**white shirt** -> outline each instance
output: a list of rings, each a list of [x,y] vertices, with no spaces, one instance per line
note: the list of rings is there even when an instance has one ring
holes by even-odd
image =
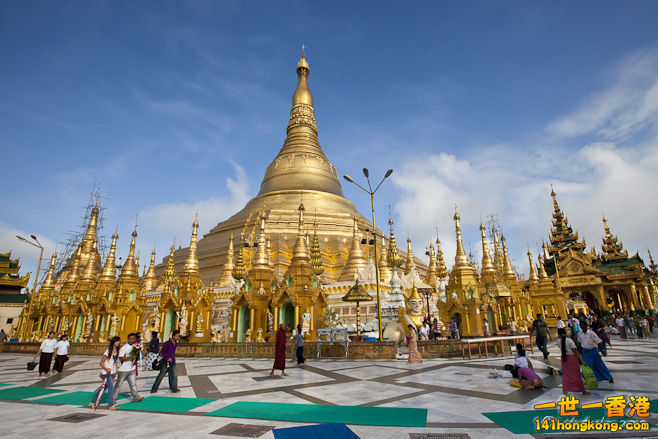
[[[104,368],[101,373],[102,375],[106,375],[107,371],[105,370],[108,369],[112,371],[112,375],[116,373],[116,362],[114,358],[114,355],[110,356],[109,357],[108,350],[106,350],[103,355],[107,357],[104,362],[103,364]]]
[[[61,340],[56,343],[57,355],[68,355],[68,349],[70,345],[69,341],[67,340]]]
[[[428,335],[429,331],[429,327],[425,325],[422,325],[419,330],[420,335]]]
[[[127,360],[120,364],[118,368],[118,372],[129,372],[137,369],[131,360]],[[125,343],[121,348],[119,352],[119,357],[129,357],[133,349],[132,345]]]
[[[57,340],[53,338],[54,339],[45,339],[42,343],[40,348],[41,352],[46,353],[53,353],[56,345],[57,344]]]
[[[561,319],[557,321],[557,327],[558,329],[563,328],[565,328],[565,324],[564,323]]]
[[[568,355],[574,355],[573,351],[572,350],[577,348],[576,344],[575,343],[571,338],[567,337],[565,339],[566,343],[565,344],[566,352],[564,352]],[[561,353],[562,346],[562,342],[561,338],[558,338],[557,343],[556,343]]]
[[[578,340],[581,345],[584,349],[590,349],[597,348],[601,340],[592,330],[588,328],[586,332],[581,331],[578,335]]]
[[[623,318],[622,319],[621,317],[616,319],[616,325],[619,327],[623,327],[625,326],[625,322]]]
[[[517,355],[514,361],[515,365],[516,365],[519,367],[523,367],[527,368],[529,367],[528,362],[528,360],[526,356],[519,356]]]

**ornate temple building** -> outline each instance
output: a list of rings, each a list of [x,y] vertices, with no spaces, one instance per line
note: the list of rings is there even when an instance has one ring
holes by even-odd
[[[50,330],[69,333],[74,342],[105,342],[110,336],[141,332],[147,340],[151,331],[159,331],[166,340],[173,329],[179,328],[185,340],[192,342],[258,342],[271,340],[281,322],[290,330],[298,326],[313,341],[319,328],[334,317],[356,331],[356,303],[342,300],[357,282],[374,300],[358,304],[364,332],[375,332],[379,325],[376,298],[377,284],[380,292],[382,324],[392,327],[397,340],[406,327],[402,322],[419,322],[427,315],[457,322],[461,336],[482,336],[484,318],[493,334],[505,331],[513,320],[522,332],[538,312],[544,314],[552,326],[571,309],[639,311],[653,309],[656,301],[656,264],[647,268],[637,254],[630,258],[605,221],[602,254],[589,250],[569,225],[552,191],[554,210],[550,241],[536,265],[532,254],[528,250],[529,275],[527,280],[514,270],[509,257],[506,239],[495,226],[488,231],[480,224],[482,259],[479,263],[464,251],[460,213],[454,214],[457,249],[452,270],[448,270],[438,238],[427,245],[428,263],[414,256],[410,238],[404,253],[398,247],[391,217],[388,237],[378,229],[373,240],[372,226],[343,195],[338,174],[319,144],[312,97],[308,83],[310,68],[303,52],[296,69],[298,79],[283,146],[266,170],[258,193],[242,210],[217,225],[199,239],[197,218],[193,221],[189,247],[176,250],[174,246],[160,265],[156,265],[155,250],[140,277],[139,257],[135,255],[137,229],[132,230],[129,254],[122,266],[116,261],[117,232],[104,261],[98,249],[98,205],[93,207],[83,236],[61,270],[55,271],[58,256],[53,253],[46,278],[30,303],[23,307],[17,326],[21,340],[39,340]],[[0,254],[0,273],[17,267],[10,263],[4,268]]]
[[[30,277],[29,272],[25,277],[19,274],[20,269],[19,260],[11,258],[11,252],[7,253],[0,253],[0,329],[2,329],[9,335],[15,335],[13,330],[16,326],[23,306],[28,300],[28,294],[21,294],[21,290],[26,287]]]

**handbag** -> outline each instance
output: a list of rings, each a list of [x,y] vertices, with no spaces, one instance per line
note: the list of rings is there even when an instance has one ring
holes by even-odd
[[[163,358],[159,356],[152,364],[152,369],[155,370],[161,370],[163,366],[164,362],[164,360]]]
[[[33,361],[29,362],[27,362],[27,370],[30,371],[34,370],[38,364],[37,362]]]
[[[585,365],[581,365],[580,367],[583,377],[585,381],[586,388],[591,389],[598,389],[598,383],[595,375],[593,371],[589,366]]]

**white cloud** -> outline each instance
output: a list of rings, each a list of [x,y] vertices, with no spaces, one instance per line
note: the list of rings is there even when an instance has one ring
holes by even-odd
[[[609,139],[623,139],[629,135],[647,127],[655,129],[658,125],[658,67],[658,49],[638,50],[622,62],[614,72],[614,79],[610,87],[589,97],[572,113],[560,118],[548,126],[549,132],[560,137],[569,137],[588,134],[597,134]]]
[[[595,246],[599,252],[603,233],[601,211],[605,212],[613,233],[618,235],[631,254],[637,251],[646,259],[646,249],[658,247],[658,134],[640,143],[637,139],[647,127],[658,127],[658,50],[636,52],[617,68],[618,76],[609,88],[586,98],[577,111],[548,125],[547,129],[559,137],[533,145],[508,144],[483,147],[469,151],[469,159],[463,159],[451,154],[441,153],[411,158],[402,163],[392,181],[402,191],[395,208],[400,218],[400,232],[411,229],[416,251],[421,252],[426,242],[435,235],[435,226],[439,227],[447,263],[452,264],[456,248],[453,216],[455,203],[459,206],[466,250],[470,241],[475,255],[480,256],[479,218],[495,211],[508,239],[511,257],[519,272],[527,274],[526,242],[536,254],[537,244],[550,233],[552,202],[549,195],[551,182],[555,188],[560,206],[566,213],[570,223],[587,241],[588,247]],[[571,138],[588,139],[576,149],[563,146]],[[637,141],[636,146],[624,146],[618,141],[623,138],[626,144]],[[603,137],[609,142],[597,141]]]

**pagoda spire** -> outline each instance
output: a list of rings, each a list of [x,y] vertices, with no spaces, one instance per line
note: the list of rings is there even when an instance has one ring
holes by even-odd
[[[347,262],[340,275],[339,281],[354,281],[357,277],[358,271],[368,265],[361,247],[360,235],[356,218],[353,218],[354,223],[352,243]]]
[[[198,219],[196,216],[192,226],[192,233],[191,237],[189,250],[188,255],[183,268],[183,273],[198,274],[199,272],[199,268],[197,252],[198,222]]]
[[[393,223],[392,217],[389,216],[389,221],[390,233],[388,255],[388,263],[392,270],[396,270],[402,262],[399,252],[397,247],[395,234],[393,226],[394,222]]]
[[[82,247],[78,246],[76,251],[73,257],[73,263],[71,271],[68,276],[66,280],[68,283],[72,284],[78,281],[80,277],[80,269],[81,261]]]
[[[101,274],[100,281],[103,282],[114,282],[116,279],[116,262],[115,258],[118,235],[116,229],[112,237],[112,241],[110,249],[104,266]]]
[[[469,262],[463,246],[461,229],[460,222],[460,216],[456,208],[454,217],[456,233],[456,241],[457,247],[455,259],[455,263],[454,268],[463,267],[470,267]]]
[[[308,79],[310,68],[302,49],[302,56],[296,68],[298,83],[292,99],[292,104],[286,138],[283,145],[276,158],[270,164],[267,169],[258,195],[285,190],[299,190],[301,185],[307,190],[326,192],[343,197],[342,189],[335,168],[326,157],[319,143],[312,95],[309,88]]]
[[[620,242],[618,242],[618,237],[612,235],[606,219],[604,215],[603,215],[602,219],[604,226],[605,235],[602,239],[603,242],[602,249],[603,250],[602,259],[607,262],[612,261],[626,259],[628,258],[628,252],[623,249],[623,244]]]
[[[545,269],[545,259],[540,255],[538,255],[539,265],[539,277],[541,280],[545,279],[549,279],[547,273]]]
[[[510,281],[515,281],[516,277],[509,259],[509,256],[506,244],[506,240],[504,235],[501,236],[504,257],[503,266],[503,279]]]
[[[148,270],[144,277],[144,291],[154,291],[157,285],[157,280],[155,272],[155,267],[156,251],[157,250],[153,249],[149,266]]]
[[[385,238],[382,235],[380,247],[381,247],[378,263],[379,263],[379,274],[381,282],[389,282],[392,276],[392,272],[388,260],[388,252],[386,246]]]
[[[434,244],[430,241],[428,249],[429,262],[427,272],[425,279],[425,283],[428,285],[433,286],[436,284],[437,272],[437,266],[435,257]]]
[[[656,272],[658,268],[658,267],[657,263],[656,265],[652,257],[651,251],[649,249],[647,250],[649,255],[650,264],[649,266],[652,272]]]
[[[531,282],[535,282],[538,280],[538,276],[533,262],[533,257],[531,252],[528,247],[527,253],[529,265],[529,281]]]
[[[217,284],[221,286],[227,286],[231,284],[232,273],[234,266],[234,243],[233,232],[230,235],[226,259],[222,268],[222,270],[218,279]]]
[[[566,216],[559,206],[555,192],[551,185],[551,196],[553,200],[553,204],[554,208],[551,232],[549,239],[550,243],[548,250],[550,256],[559,255],[565,250],[570,249],[580,253],[584,252],[586,246],[585,241],[579,242],[578,231],[574,232],[569,225]]]
[[[87,260],[87,262],[83,272],[81,280],[89,282],[93,282],[97,277],[99,273],[98,267],[96,265],[97,262],[95,257],[90,256]],[[92,252],[97,252],[97,243],[95,238],[92,244]]]
[[[54,275],[55,265],[58,253],[54,252],[51,257],[50,265],[48,270],[47,275],[41,287],[41,291],[50,291],[54,289],[55,285]]]
[[[169,256],[168,255],[167,267],[163,276],[164,290],[168,292],[172,291],[176,286],[178,279],[177,273],[175,267],[175,245],[176,244],[172,243]]]
[[[135,250],[137,233],[136,226],[132,233],[132,237],[129,250],[129,254],[127,259],[122,268],[119,276],[119,280],[137,280],[139,276],[138,269],[134,258],[135,256]]]
[[[412,250],[411,241],[410,237],[408,237],[407,240],[407,251],[405,267],[404,273],[407,274],[414,270],[416,270],[415,262]]]
[[[305,260],[310,261],[310,257],[307,242],[304,220],[304,213],[305,209],[303,204],[300,203],[298,210],[299,214],[298,225],[298,234],[296,242],[294,246],[293,251],[292,260]]]
[[[243,250],[244,246],[244,234],[241,234],[239,248],[237,253],[237,259],[232,271],[232,277],[237,280],[243,279],[246,274],[246,270],[245,266]]]
[[[440,243],[440,240],[438,236],[438,230],[437,233],[436,243],[437,255],[437,276],[440,278],[444,278],[448,273]]]
[[[494,225],[492,228],[494,243],[494,258],[493,263],[494,267],[498,273],[503,274],[503,253],[501,250],[500,242],[498,236],[497,228]]]
[[[481,233],[482,247],[483,256],[482,257],[482,263],[481,274],[482,278],[486,281],[491,281],[494,279],[496,271],[492,262],[490,252],[486,235],[485,228],[481,221],[480,229]]]
[[[260,232],[259,232],[257,253],[256,260],[254,263],[254,267],[263,268],[271,268],[267,250],[267,240],[265,226],[265,217],[264,213],[261,217]]]
[[[320,276],[324,271],[324,267],[322,262],[322,258],[318,235],[317,232],[318,230],[317,221],[314,225],[314,231],[311,249],[311,265],[316,276]]]

